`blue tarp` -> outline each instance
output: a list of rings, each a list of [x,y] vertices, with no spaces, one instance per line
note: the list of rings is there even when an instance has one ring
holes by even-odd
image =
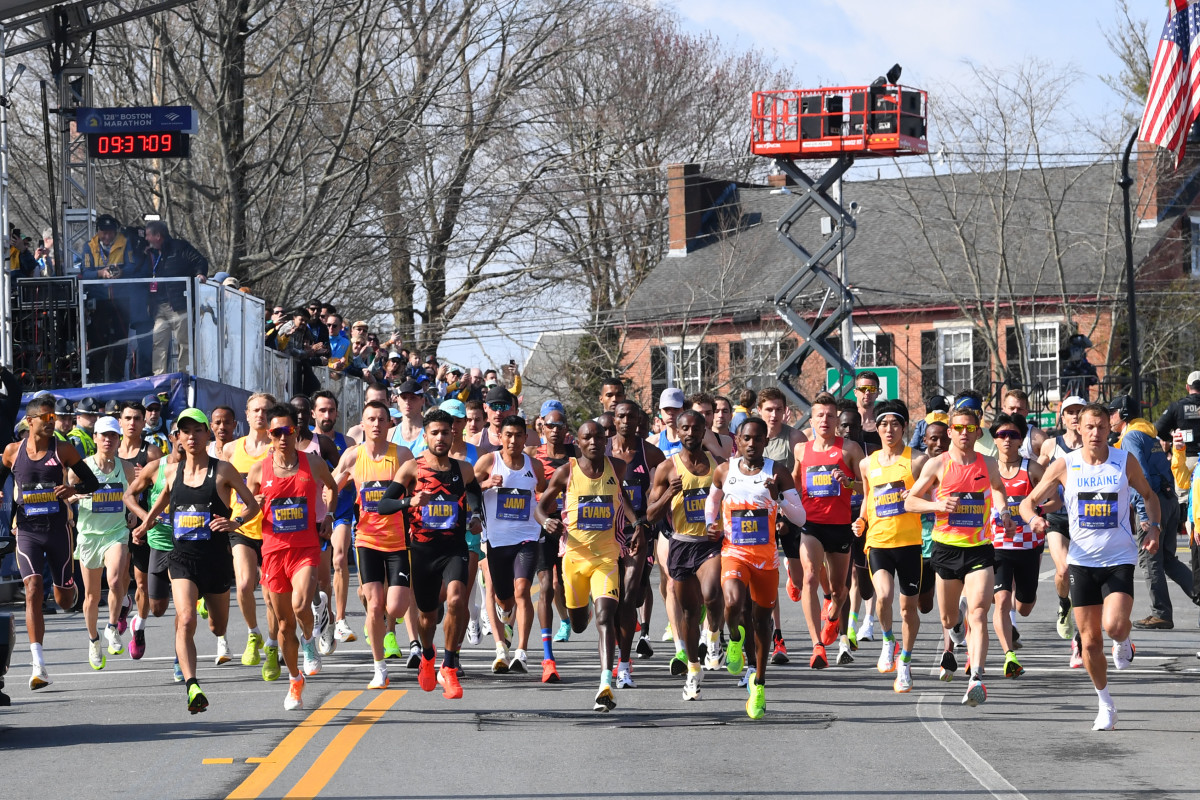
[[[108,384],[102,384],[84,388],[70,388],[49,390],[57,397],[64,397],[76,403],[86,397],[94,397],[102,407],[110,400],[127,401],[140,401],[145,395],[166,393],[168,398],[167,406],[162,414],[166,418],[172,418],[188,407],[188,386],[193,379],[185,373],[172,373]],[[22,394],[23,405],[32,399],[34,392]]]

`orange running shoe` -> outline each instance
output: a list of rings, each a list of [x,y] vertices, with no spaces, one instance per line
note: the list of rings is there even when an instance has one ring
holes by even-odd
[[[437,680],[443,687],[443,694],[446,699],[460,699],[463,695],[463,691],[458,678],[457,669],[443,666],[439,669]]]
[[[830,645],[837,641],[839,630],[839,620],[836,618],[830,619],[825,617],[822,627],[820,637],[822,643],[826,645]]]
[[[791,576],[789,573],[787,580],[786,587],[787,595],[792,602],[800,602],[801,598],[801,590],[793,581]]]
[[[825,646],[821,644],[818,644],[813,646],[813,652],[810,661],[810,668],[817,670],[828,668],[828,661]]]
[[[437,672],[434,662],[436,656],[426,659],[422,654],[418,670],[418,682],[421,689],[427,692],[432,692],[436,688],[437,682]]]
[[[556,664],[554,660],[545,658],[542,662],[543,669],[541,682],[546,683],[557,683],[561,680],[556,668]]]

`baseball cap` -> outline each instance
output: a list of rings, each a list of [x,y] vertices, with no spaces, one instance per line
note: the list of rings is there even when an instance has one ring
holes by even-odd
[[[232,276],[228,276],[221,282],[223,286],[237,290],[237,289],[241,289],[241,285],[237,278]]]
[[[143,397],[141,401],[142,406],[148,409],[153,405],[157,405],[161,408],[162,404],[163,404],[160,398],[154,394],[150,394]],[[206,418],[204,424],[208,423]]]
[[[95,398],[89,396],[82,399],[76,406],[76,413],[83,414],[97,415],[101,413],[102,409],[98,402]]]
[[[231,276],[227,271],[219,271],[212,276],[211,280],[215,283],[221,283]]]
[[[119,423],[115,418],[106,416],[97,421],[94,431],[95,435],[106,434],[115,434],[120,435],[121,431]]]
[[[396,392],[401,395],[407,394],[418,395],[422,394],[422,387],[416,380],[408,379],[401,383]]]
[[[400,353],[395,351],[389,352],[387,360],[404,360],[404,357]]]
[[[1124,411],[1136,411],[1136,409],[1131,396],[1127,395],[1118,395],[1113,397],[1108,406],[1109,412]]]
[[[1186,383],[1194,388],[1200,389],[1200,370],[1189,373]]]
[[[669,408],[675,408],[680,409],[684,407],[685,401],[685,397],[684,393],[681,389],[671,387],[663,390],[660,395],[658,406],[660,409]]]
[[[403,417],[400,410],[394,407],[389,407],[389,413],[390,417],[394,419],[399,419]]]
[[[457,399],[449,399],[444,401],[439,405],[439,409],[446,412],[455,417],[461,419],[466,419],[466,413],[465,404],[461,401]]]
[[[955,410],[964,408],[973,410],[977,412],[982,412],[982,402],[974,397],[968,396],[963,396],[955,399],[954,406]]]
[[[118,220],[110,214],[102,214],[97,217],[96,224],[97,230],[112,231],[117,230],[120,226]]]
[[[199,423],[207,428],[209,424],[209,420],[202,410],[193,407],[186,409],[178,415],[175,421],[175,425],[181,425],[182,421],[190,420]]]
[[[542,404],[539,416],[543,417],[552,412],[557,412],[565,414],[565,409],[561,401],[554,399],[549,399]]]
[[[925,405],[928,412],[940,411],[949,412],[949,404],[945,396],[939,394],[930,396],[927,400]]]
[[[56,415],[73,415],[75,412],[74,406],[72,402],[66,398],[57,398],[55,404],[54,410]]]
[[[1060,405],[1060,410],[1075,406],[1086,406],[1087,402],[1082,398],[1076,395],[1072,395],[1063,400]]]
[[[489,404],[496,403],[507,403],[511,405],[515,405],[515,400],[512,394],[508,390],[501,386],[493,386],[487,393],[485,397],[485,403]]]

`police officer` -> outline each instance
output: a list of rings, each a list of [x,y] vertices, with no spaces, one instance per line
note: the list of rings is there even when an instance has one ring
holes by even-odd
[[[66,434],[68,440],[80,454],[81,458],[86,458],[96,453],[96,447],[94,439],[94,429],[101,407],[96,399],[90,396],[82,399],[75,407],[75,425]]]
[[[1171,403],[1155,424],[1158,437],[1165,442],[1171,442],[1173,433],[1177,429],[1183,431],[1183,437],[1189,470],[1195,469],[1200,452],[1200,369],[1187,375],[1187,395]]]

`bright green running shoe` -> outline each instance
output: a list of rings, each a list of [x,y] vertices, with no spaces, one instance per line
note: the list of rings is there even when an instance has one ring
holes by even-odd
[[[743,647],[745,639],[745,631],[743,626],[738,626],[739,635],[737,639],[730,638],[726,651],[726,666],[728,671],[731,675],[740,676],[744,668]]]
[[[278,646],[269,646],[265,648],[265,659],[263,660],[261,673],[264,681],[274,681],[279,678],[281,673],[279,659],[279,650]]]
[[[852,619],[848,622],[846,636],[851,649],[856,651],[858,648],[856,621]]]
[[[1010,651],[1006,653],[1004,668],[1004,676],[1007,678],[1016,678],[1023,674],[1024,670],[1022,666],[1019,662],[1014,651]]]
[[[388,632],[385,636],[383,646],[384,658],[400,658],[400,649],[394,632]]]
[[[748,716],[752,719],[762,719],[765,714],[765,686],[755,683],[751,683],[750,688],[750,695],[745,706]]]
[[[671,675],[687,675],[688,665],[687,655],[685,650],[680,650],[675,655],[670,663],[670,671]]]
[[[209,704],[207,698],[201,689],[199,685],[194,683],[188,687],[188,710],[192,715],[206,711]]]
[[[241,660],[242,665],[247,666],[259,665],[261,658],[261,652],[263,645],[263,638],[261,634],[257,633],[251,633],[248,635],[246,647]]]
[[[208,619],[209,614],[205,598],[201,597],[197,601],[196,607],[198,616],[203,619]]]

